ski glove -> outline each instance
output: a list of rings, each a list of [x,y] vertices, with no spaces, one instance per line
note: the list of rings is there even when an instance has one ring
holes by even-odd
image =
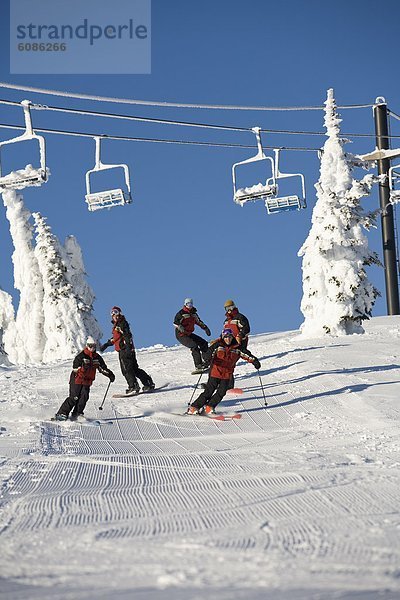
[[[115,381],[115,374],[111,371],[109,370],[106,374],[106,376],[110,378],[111,383]]]
[[[183,333],[185,333],[185,330],[183,326],[182,325],[178,325],[177,328],[178,332]]]
[[[207,336],[210,336],[211,334],[211,333],[210,329],[206,326],[205,326],[204,330]]]
[[[256,358],[253,361],[253,363],[254,367],[258,370],[260,369],[261,365],[260,361]]]

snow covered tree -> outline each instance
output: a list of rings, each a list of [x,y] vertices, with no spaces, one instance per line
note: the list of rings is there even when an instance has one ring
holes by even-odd
[[[301,310],[305,318],[301,328],[302,334],[309,337],[316,337],[328,334],[335,335],[363,333],[362,321],[369,318],[376,298],[379,292],[368,280],[365,268],[372,264],[380,264],[377,254],[369,250],[367,239],[363,232],[363,228],[367,230],[375,225],[375,213],[366,213],[359,202],[361,198],[368,195],[373,185],[379,179],[371,174],[360,180],[353,179],[351,174],[352,166],[343,149],[344,140],[340,139],[340,124],[332,89],[329,89],[325,106],[325,125],[328,138],[325,143],[322,153],[319,182],[315,185],[317,192],[317,201],[312,214],[312,225],[308,237],[299,251],[298,255],[303,257],[303,296],[301,304]]]
[[[39,213],[33,214],[36,230],[36,247],[32,243],[33,227],[30,223],[31,214],[25,207],[21,195],[14,190],[3,191],[3,199],[14,245],[14,252],[12,258],[14,265],[14,286],[20,293],[20,300],[15,320],[10,296],[0,290],[0,364],[3,359],[2,344],[11,361],[17,364],[48,362],[71,357],[84,347],[86,339],[90,335],[97,340],[101,339],[102,333],[93,313],[94,294],[85,280],[85,274],[81,250],[74,237],[69,237],[65,249],[60,243],[47,224],[45,218]]]
[[[67,275],[67,257],[66,253],[43,216],[39,213],[33,213],[36,231],[36,244],[35,253],[38,263],[43,283],[44,297],[43,295],[44,329],[46,340],[43,355],[43,362],[49,362],[56,359],[67,358],[75,354],[84,347],[86,339],[89,334],[86,328],[81,307],[81,303]]]
[[[29,221],[31,214],[25,207],[21,196],[14,190],[7,190],[2,193],[7,217],[10,224],[10,230],[14,246],[12,258],[14,266],[14,287],[21,293],[15,323],[15,335],[12,340],[5,336],[5,349],[13,363],[38,363],[42,361],[45,338],[43,328],[44,323],[43,304],[43,289],[42,280],[32,244],[33,228]]]
[[[0,365],[8,365],[10,364],[5,347],[6,343],[12,345],[15,338],[15,328],[14,311],[12,303],[12,297],[0,288]]]
[[[66,276],[73,287],[75,295],[78,301],[78,309],[81,313],[87,334],[91,336],[96,340],[100,340],[103,334],[93,313],[93,305],[95,298],[93,290],[86,281],[87,275],[84,264],[82,255],[82,251],[75,237],[71,235],[66,238],[64,245],[65,251],[67,256],[66,260],[68,267]]]

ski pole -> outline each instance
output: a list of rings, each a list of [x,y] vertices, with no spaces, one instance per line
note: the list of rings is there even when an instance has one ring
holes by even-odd
[[[201,373],[199,378],[194,389],[190,399],[188,403],[188,406],[190,406],[194,395],[199,384],[203,373]]]
[[[110,380],[107,387],[103,400],[101,404],[98,408],[100,411],[103,410],[103,406],[107,395],[111,384],[111,380]]]
[[[268,403],[266,401],[265,395],[263,387],[262,380],[258,369],[259,380],[260,378],[260,383],[261,387],[264,400],[264,406],[268,406]]]

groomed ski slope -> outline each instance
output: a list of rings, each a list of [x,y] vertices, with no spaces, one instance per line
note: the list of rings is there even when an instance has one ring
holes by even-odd
[[[48,421],[66,395],[71,360],[40,367],[0,368],[0,477],[2,484],[0,511],[0,596],[8,600],[63,599],[232,599],[322,600],[330,598],[385,599],[400,597],[400,521],[399,506],[400,472],[399,395],[400,387],[400,317],[380,317],[366,324],[366,335],[303,341],[296,331],[252,336],[249,349],[261,359],[264,389],[269,405],[266,410],[257,373],[248,363],[239,362],[236,384],[245,390],[243,396],[227,396],[218,411],[241,411],[241,420],[222,422],[171,413],[184,412],[198,377],[189,374],[193,364],[187,348],[155,346],[138,352],[139,362],[163,389],[131,399],[111,399],[111,394],[125,389],[115,353],[104,354],[107,364],[118,374],[102,412],[98,411],[108,381],[99,374],[94,384],[85,416],[113,420],[100,426],[73,423],[59,424]]]

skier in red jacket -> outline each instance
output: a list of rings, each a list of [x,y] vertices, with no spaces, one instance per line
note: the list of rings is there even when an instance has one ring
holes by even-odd
[[[242,349],[247,349],[248,343],[248,338],[250,331],[250,326],[249,321],[246,316],[240,313],[233,300],[229,299],[224,303],[225,315],[224,328],[230,328],[232,331],[235,339]],[[229,389],[234,388],[234,375],[232,374],[228,388]]]
[[[69,395],[60,407],[55,416],[56,420],[65,421],[72,410],[71,419],[75,419],[84,415],[84,410],[90,394],[90,388],[95,378],[97,369],[101,373],[109,378],[112,383],[116,379],[113,372],[107,368],[106,364],[102,357],[96,351],[96,341],[89,335],[86,343],[86,347],[74,358],[72,371],[70,375],[69,386]]]
[[[247,348],[248,342],[248,338],[250,331],[250,326],[249,321],[246,316],[240,313],[233,300],[229,299],[224,303],[225,317],[224,328],[228,328],[232,329],[235,338],[238,343],[242,345],[242,347]]]
[[[210,355],[207,341],[201,337],[193,333],[196,325],[205,331],[207,336],[211,335],[210,329],[203,322],[197,314],[197,310],[193,305],[193,300],[190,298],[186,298],[183,307],[175,316],[174,320],[175,334],[178,341],[183,345],[191,350],[195,366],[195,370],[191,374],[201,373],[208,369],[210,361]]]
[[[237,360],[241,358],[253,364],[257,371],[261,366],[260,361],[243,348],[235,341],[233,331],[226,327],[222,332],[221,336],[210,345],[211,357],[211,364],[209,377],[204,390],[188,409],[188,414],[199,414],[203,409],[206,414],[215,413],[215,407],[219,404],[229,388],[230,379],[233,374]]]

